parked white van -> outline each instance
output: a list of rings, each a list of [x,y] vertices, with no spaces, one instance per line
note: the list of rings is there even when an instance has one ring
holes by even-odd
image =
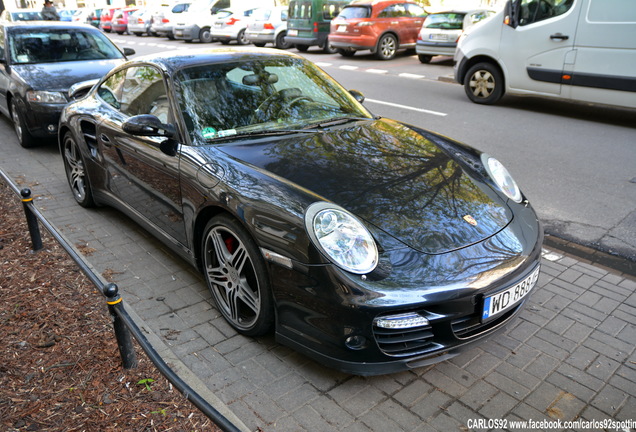
[[[475,103],[494,104],[506,93],[518,95],[531,95],[636,108],[636,0],[509,0],[504,10],[464,33],[459,41],[455,56],[455,80],[464,85],[467,96]]]

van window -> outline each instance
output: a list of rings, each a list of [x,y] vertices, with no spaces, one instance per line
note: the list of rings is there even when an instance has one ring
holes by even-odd
[[[587,14],[587,21],[593,23],[632,23],[636,22],[636,7],[630,6],[626,8],[625,6],[625,2],[620,0],[591,0]]]
[[[326,2],[323,6],[323,18],[326,20],[331,20],[337,16],[342,8],[343,5],[342,2]]]
[[[291,1],[289,8],[290,14],[290,18],[303,19],[312,19],[312,6],[311,1]]]
[[[521,0],[520,7],[520,14],[519,25],[523,26],[557,16],[565,13],[570,9],[574,0]]]

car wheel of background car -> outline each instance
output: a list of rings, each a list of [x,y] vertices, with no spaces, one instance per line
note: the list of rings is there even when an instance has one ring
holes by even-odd
[[[92,192],[86,171],[84,161],[80,149],[71,133],[67,132],[64,137],[62,149],[64,166],[68,182],[76,202],[83,207],[94,207],[94,202]]]
[[[396,37],[390,34],[386,34],[381,37],[378,43],[376,53],[376,58],[383,60],[389,60],[395,57],[397,50],[397,41]]]
[[[337,51],[341,56],[348,57],[352,57],[355,55],[356,51],[350,48],[338,48]]]
[[[246,37],[245,34],[245,29],[241,30],[240,30],[237,36],[237,44],[240,45],[244,45],[249,44],[249,42]]]
[[[285,40],[286,34],[286,32],[282,31],[284,32],[281,32],[276,36],[275,43],[276,48],[281,49],[288,49],[293,45]]]
[[[273,302],[265,264],[258,248],[244,228],[234,219],[225,214],[210,220],[205,228],[202,246],[202,262],[206,280],[217,307],[227,321],[239,332],[248,336],[258,336],[268,332],[273,322]]]
[[[419,54],[418,57],[419,61],[424,64],[429,64],[432,58],[432,56],[431,55]]]
[[[504,91],[503,78],[499,69],[490,63],[485,62],[476,64],[469,69],[465,77],[464,84],[465,91],[469,99],[475,103],[484,104],[493,104],[499,100],[503,95]]]
[[[257,47],[261,48],[265,46],[267,44],[265,43],[260,42],[256,43],[258,42],[253,42],[253,46],[254,45]]]
[[[170,40],[175,40],[175,37],[173,33],[172,32],[168,32],[166,35],[166,37]]]
[[[204,28],[200,30],[199,37],[200,42],[203,43],[211,43],[213,39],[212,35],[210,31],[210,28],[204,27]]]
[[[299,52],[304,52],[308,51],[309,46],[307,45],[298,45],[297,43],[296,48]]]
[[[335,54],[337,51],[337,49],[330,44],[329,45],[328,40],[322,48],[323,52],[327,54]]]
[[[35,146],[36,143],[35,140],[28,130],[24,121],[24,117],[18,106],[14,99],[12,99],[11,104],[11,116],[14,126],[15,131],[20,145],[24,148],[29,148]]]

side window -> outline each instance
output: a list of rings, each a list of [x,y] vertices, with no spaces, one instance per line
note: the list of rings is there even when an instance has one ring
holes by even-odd
[[[519,25],[523,26],[557,16],[566,13],[571,7],[574,0],[521,0],[520,7]]]
[[[4,28],[0,28],[0,59],[5,59],[6,61],[5,50],[5,33]]]
[[[112,75],[105,81],[101,84],[97,92],[102,100],[118,110],[121,108],[121,98],[126,72],[127,71],[123,70]]]
[[[169,116],[169,104],[162,75],[157,69],[149,66],[140,66],[127,69],[121,100],[121,111],[125,114],[131,116],[143,114],[151,114],[157,116],[162,122],[167,123]]]
[[[389,6],[382,11],[378,16],[380,18],[396,18],[409,16],[407,12],[404,4],[395,4],[390,6]]]
[[[414,17],[426,17],[426,13],[424,9],[418,5],[407,3],[406,6],[408,13],[409,16]]]

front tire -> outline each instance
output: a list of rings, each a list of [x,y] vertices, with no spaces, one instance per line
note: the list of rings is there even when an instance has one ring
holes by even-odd
[[[211,219],[206,226],[202,243],[202,262],[206,281],[217,307],[228,323],[240,333],[249,336],[257,336],[265,334],[271,329],[274,318],[273,302],[265,263],[257,246],[245,229],[234,219],[227,215],[220,215]]]
[[[380,38],[377,47],[376,53],[376,57],[381,60],[388,60],[392,59],[396,56],[398,44],[396,37],[390,34],[386,34]]]
[[[24,148],[29,148],[34,147],[36,143],[34,138],[29,131],[24,120],[24,116],[14,98],[11,101],[11,116],[16,134],[19,142],[20,146]]]
[[[95,205],[90,184],[86,170],[86,165],[78,145],[70,132],[68,132],[64,135],[62,149],[64,166],[68,182],[74,197],[76,201],[80,206],[88,208]]]
[[[276,36],[275,43],[276,48],[285,50],[291,48],[292,44],[285,41],[286,33],[287,32],[282,31]]]
[[[299,52],[303,52],[303,53],[308,51],[309,46],[307,45],[298,45],[297,43],[296,48]]]
[[[243,29],[244,30],[240,30],[237,36],[237,44],[240,45],[245,45],[249,44],[249,42],[246,37],[245,34],[245,30]]]
[[[430,63],[432,56],[431,55],[419,54],[418,55],[418,59],[421,63],[426,64]]]
[[[504,94],[504,89],[503,76],[497,67],[490,63],[485,62],[476,64],[469,69],[464,80],[464,85],[465,91],[469,99],[475,103],[488,105],[496,103]]]
[[[214,40],[211,33],[210,28],[204,27],[204,28],[200,30],[199,37],[200,42],[203,43],[210,43]]]

